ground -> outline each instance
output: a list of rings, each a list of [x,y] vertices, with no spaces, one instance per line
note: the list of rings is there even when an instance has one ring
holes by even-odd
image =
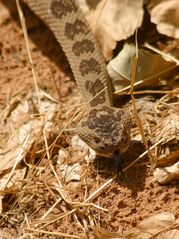
[[[124,172],[124,176],[114,179],[90,200],[83,204],[79,204],[85,200],[115,175],[115,162],[111,159],[98,158],[91,160],[84,145],[76,139],[75,126],[81,116],[81,95],[75,83],[68,61],[48,28],[31,13],[27,19],[30,49],[34,65],[38,88],[38,93],[35,88],[25,43],[16,8],[11,1],[7,1],[5,6],[0,3],[0,81],[1,141],[1,158],[3,166],[1,173],[2,211],[0,217],[0,227],[3,234],[2,238],[20,238],[23,234],[27,239],[31,233],[38,238],[63,238],[63,233],[94,238],[93,225],[115,232],[119,231],[124,232],[134,227],[143,219],[161,212],[171,212],[177,219],[179,215],[178,186],[176,181],[163,185],[158,184],[154,179],[153,173],[154,167],[147,154],[139,161]],[[123,156],[125,167],[146,150],[140,140],[133,142],[128,152]],[[28,150],[22,154],[17,149],[19,143],[24,146],[25,138],[19,139],[23,134],[31,136]],[[15,180],[3,187],[6,176],[13,170]],[[167,118],[172,111],[164,110],[160,119],[162,123],[162,117]],[[177,78],[177,72],[170,74],[170,79]],[[148,103],[152,108],[157,97]],[[131,104],[130,96],[127,100],[126,109]],[[42,110],[44,114],[39,114],[39,99]],[[15,158],[20,155],[22,159],[17,163]],[[148,116],[152,126],[156,124],[153,120]],[[74,172],[69,180],[69,169]],[[59,232],[60,237],[50,232]],[[174,155],[172,160],[176,161],[178,156]],[[152,136],[155,130],[150,126]],[[136,126],[134,126],[132,132],[136,132]],[[149,135],[146,135],[148,143]],[[73,167],[78,171],[73,171]],[[13,169],[16,162],[17,166]],[[49,231],[49,235],[45,231]]]

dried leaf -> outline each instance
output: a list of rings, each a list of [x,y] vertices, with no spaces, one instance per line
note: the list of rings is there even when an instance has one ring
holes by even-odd
[[[89,22],[102,48],[103,54],[107,61],[112,58],[112,52],[116,45],[116,41],[120,41],[121,40],[126,39],[130,36],[133,35],[136,29],[141,26],[143,18],[143,0],[125,0],[127,1],[112,0],[108,1],[104,0],[99,3],[99,4],[94,12],[91,13],[88,17]]]
[[[175,229],[173,230],[171,230],[165,233],[165,238],[168,239],[178,239],[179,237],[179,230]]]
[[[170,110],[167,117],[163,118],[160,119],[160,121],[158,120],[157,124],[154,130],[154,134],[151,140],[153,144],[154,144],[162,140],[161,144],[156,147],[155,153],[158,159],[157,164],[159,166],[166,166],[171,165],[171,164],[176,162],[178,157],[179,157],[179,146],[178,148],[179,140],[179,116],[175,110]]]
[[[60,151],[59,149],[59,154],[58,161],[57,161],[60,167],[59,167],[61,172],[64,177],[65,181],[68,183],[71,181],[80,181],[80,168],[81,168],[79,163],[78,162],[71,165],[68,165],[65,159],[69,158],[68,157],[68,156],[67,152],[62,149]]]
[[[151,16],[151,21],[157,25],[157,29],[159,33],[164,34],[170,37],[177,38],[179,38],[179,4],[178,0],[164,0],[166,1],[161,0],[155,1],[157,0],[155,0],[151,1],[152,6],[153,4],[152,8],[150,12]]]
[[[109,62],[107,67],[109,75],[113,82],[115,89],[115,90],[119,90],[129,85],[130,85],[131,81],[132,71],[132,66],[136,53],[136,49],[135,45],[126,43],[123,48],[117,56]],[[174,63],[168,62],[163,59],[160,55],[150,53],[147,51],[139,48],[138,53],[138,58],[136,76],[136,82],[138,81],[142,81],[142,84],[140,84],[140,87],[143,87],[144,85],[153,86],[154,82],[158,81],[160,72],[161,73],[175,64]]]
[[[139,225],[132,229],[122,235],[121,234],[120,232],[110,232],[96,226],[93,228],[95,235],[97,239],[111,239],[115,238],[122,239],[150,239],[157,235],[158,236],[154,238],[176,239],[178,238],[179,230],[173,228],[174,225],[177,229],[177,225],[178,223],[175,219],[174,215],[168,212],[163,212],[145,219],[141,222],[140,221]],[[173,237],[170,236],[172,235]]]
[[[179,162],[178,162],[173,165],[169,167],[160,168],[156,168],[154,174],[154,176],[155,180],[161,184],[165,184],[171,182],[172,180],[176,180],[179,179]]]
[[[148,239],[157,234],[158,235],[161,233],[163,233],[165,229],[168,231],[171,229],[167,228],[175,223],[175,219],[174,215],[168,212],[163,212],[165,213],[160,213],[156,215],[150,217],[144,220],[136,227],[128,232],[124,233],[122,238],[125,239]],[[164,236],[164,237],[160,237],[166,239],[168,238]],[[166,231],[165,233],[167,233]],[[163,234],[161,235],[163,236]],[[159,236],[158,238],[160,238]]]
[[[76,136],[73,136],[71,141],[72,145],[72,148],[75,150],[83,151],[87,151],[89,147],[85,142],[80,139],[78,135],[74,135]]]
[[[72,137],[72,147],[75,151],[76,150],[80,151],[84,153],[84,159],[88,162],[93,162],[96,157],[96,152],[88,146],[85,142],[80,139],[78,135],[76,135]]]
[[[158,123],[157,128],[155,132],[155,138],[156,136],[154,143],[158,142],[159,141],[163,138],[163,140],[162,144],[164,144],[174,141],[175,143],[179,143],[179,114],[178,116],[177,112],[170,112],[170,114],[165,118],[164,119],[162,118],[160,123]]]
[[[6,147],[0,150],[0,160],[1,166],[0,168],[1,172],[11,170],[15,163],[18,157],[19,158],[18,163],[23,159],[28,151],[29,150],[43,128],[43,126],[47,133],[52,127],[52,123],[51,121],[56,111],[56,105],[50,101],[46,100],[41,100],[41,105],[43,113],[47,115],[46,119],[46,123],[43,125],[40,118],[32,118],[30,115],[30,108],[29,104],[30,100],[35,102],[36,98],[35,94],[30,94],[26,97],[30,99],[29,101],[24,101],[19,103],[16,108],[12,110],[8,118],[9,125],[12,125],[9,139],[7,140]],[[28,135],[29,136],[27,141],[25,145],[22,145],[26,139]],[[39,94],[42,98],[44,96]]]

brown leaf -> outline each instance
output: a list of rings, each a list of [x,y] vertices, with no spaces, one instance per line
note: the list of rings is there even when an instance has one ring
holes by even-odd
[[[168,212],[163,212],[145,219],[141,222],[134,228],[130,230],[122,235],[118,232],[110,232],[99,227],[95,226],[93,228],[95,235],[97,239],[110,239],[114,238],[123,239],[150,239],[156,237],[154,238],[176,239],[178,238],[179,230],[173,228],[178,227],[178,223],[173,214]],[[173,237],[170,236],[172,235]]]
[[[169,228],[167,228],[175,223],[175,219],[174,215],[168,212],[163,212],[165,213],[160,213],[156,215],[150,217],[144,220],[136,227],[125,233],[122,238],[125,239],[148,239],[153,237],[151,236],[158,235],[163,232],[166,230],[164,229],[168,229],[169,232]],[[163,235],[161,235],[165,237],[160,237],[160,236],[157,238],[163,238],[167,239],[168,238]]]
[[[143,19],[143,0],[132,0],[134,1],[128,0],[124,1],[114,0],[102,0],[98,5],[95,11],[91,13],[88,17],[89,22],[102,48],[103,53],[107,61],[112,58],[112,52],[116,45],[116,41],[118,41],[126,39],[130,36],[134,34],[135,30],[140,27]]]
[[[171,182],[172,180],[176,180],[179,179],[179,162],[176,163],[171,166],[162,168],[156,168],[154,174],[155,180],[159,182],[161,184],[165,184]]]
[[[167,61],[157,54],[152,54],[152,53],[148,51],[143,49],[139,49],[138,52],[138,59],[136,73],[136,77],[135,81],[141,81],[140,86],[140,87],[157,85],[158,80],[160,75],[163,74],[163,71],[170,68],[170,67],[174,65],[174,63],[170,62]],[[123,48],[116,57],[109,62],[107,67],[108,71],[108,73],[114,84],[115,90],[119,90],[131,84],[132,69],[134,58],[136,54],[136,49],[135,45],[125,43]]]
[[[152,6],[153,5],[150,12],[151,16],[151,21],[157,25],[157,29],[159,33],[164,34],[170,37],[177,38],[179,38],[179,1],[177,0],[164,0],[166,1],[161,0],[155,1],[151,1]]]

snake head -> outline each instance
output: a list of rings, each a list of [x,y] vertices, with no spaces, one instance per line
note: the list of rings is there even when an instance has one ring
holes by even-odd
[[[106,106],[98,108],[91,108],[88,112],[86,116],[80,121],[77,127],[77,132],[80,138],[92,148],[97,154],[102,155],[106,157],[110,157],[114,155],[114,152],[118,151],[121,153],[123,153],[128,149],[130,142],[131,117],[129,113],[122,109]]]

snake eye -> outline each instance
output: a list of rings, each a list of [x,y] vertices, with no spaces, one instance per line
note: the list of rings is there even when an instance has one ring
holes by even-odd
[[[97,145],[100,141],[99,138],[95,137],[94,140],[94,141]]]

